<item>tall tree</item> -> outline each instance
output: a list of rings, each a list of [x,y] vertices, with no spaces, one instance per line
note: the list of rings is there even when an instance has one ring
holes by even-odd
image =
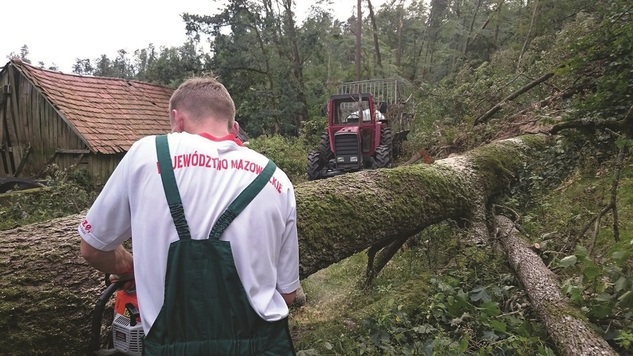
[[[96,76],[100,76],[111,77],[115,76],[112,67],[112,61],[103,53],[99,58],[95,60],[95,66],[93,74]]]
[[[356,36],[355,59],[356,77],[356,81],[360,81],[362,77],[361,76],[361,53],[362,19],[362,10],[361,6],[362,4],[362,0],[358,0],[357,5],[356,27],[355,32]]]
[[[473,12],[466,37],[465,43],[463,49],[463,56],[464,54],[465,56],[468,51],[473,35],[474,37],[473,31],[476,19],[482,4],[483,0],[476,0],[477,2],[476,8]]]
[[[141,70],[142,66],[138,68],[137,78],[157,83],[176,87],[189,77],[202,75],[208,71],[210,59],[208,55],[201,52],[193,41],[190,40],[178,47],[163,47],[157,52],[151,44],[147,49],[139,51],[135,61],[138,65],[145,66],[145,71]]]
[[[295,115],[295,124],[298,132],[301,128],[303,121],[308,119],[309,117],[305,92],[305,83],[303,75],[303,62],[299,51],[296,27],[295,25],[294,14],[292,10],[293,0],[285,0],[283,1],[285,12],[284,10],[285,18],[286,30],[291,51],[291,60],[293,69],[293,73],[297,81],[297,91],[296,95],[298,100],[298,109]]]
[[[526,35],[517,61],[516,72],[520,71],[522,59],[532,35],[534,28],[540,9],[540,0],[534,0],[534,6],[528,31]]]
[[[429,17],[427,23],[428,30],[427,31],[427,40],[425,57],[423,63],[423,70],[422,75],[425,80],[433,79],[431,71],[434,68],[436,59],[436,51],[439,46],[438,40],[440,35],[440,30],[443,22],[446,17],[446,11],[448,7],[448,0],[431,0]]]
[[[378,31],[373,8],[371,0],[367,0],[369,11],[369,15],[372,27],[373,40],[374,44],[374,55],[375,61],[377,66],[382,70],[382,63],[379,44],[378,37]]]
[[[147,81],[147,73],[148,69],[152,67],[157,58],[156,50],[153,44],[149,44],[148,48],[138,49],[134,51],[134,58],[135,64],[137,71],[136,79],[143,81]]]
[[[213,54],[211,65],[215,74],[219,75],[238,103],[238,116],[248,132],[255,134],[282,132],[282,117],[280,113],[278,80],[275,76],[275,69],[282,71],[289,67],[280,65],[275,67],[275,48],[271,37],[276,31],[267,31],[272,22],[266,20],[265,4],[253,1],[233,0],[228,3],[220,14],[212,16],[203,16],[187,14],[183,15],[189,32],[198,39],[202,36],[208,36]]]
[[[255,135],[265,133],[297,134],[302,122],[308,119],[308,107],[305,92],[305,79],[303,73],[303,63],[291,0],[230,0],[220,14],[214,16],[184,15],[189,33],[198,40],[205,36],[210,42],[213,55],[211,65],[213,70],[229,88],[239,106],[238,113],[247,131]]]

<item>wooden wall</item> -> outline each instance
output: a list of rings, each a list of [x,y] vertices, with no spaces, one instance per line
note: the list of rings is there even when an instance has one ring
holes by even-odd
[[[36,177],[47,163],[54,163],[64,170],[76,164],[79,169],[83,168],[100,181],[105,181],[119,162],[123,155],[106,155],[90,153],[88,148],[78,135],[33,84],[12,66],[8,65],[0,76],[0,88],[9,87],[10,94],[1,94],[4,100],[0,100],[0,130],[4,124],[7,134],[0,135],[4,149],[0,154],[0,176],[11,176],[15,174],[16,170],[20,170],[18,176],[23,177]],[[9,169],[4,168],[2,160],[3,153]],[[12,153],[7,149],[10,141]],[[12,154],[13,162],[9,159]]]

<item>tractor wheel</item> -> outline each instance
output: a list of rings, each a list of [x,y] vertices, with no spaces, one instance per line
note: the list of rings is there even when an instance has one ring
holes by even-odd
[[[324,165],[322,159],[321,161],[320,153],[315,151],[316,152],[311,152],[308,156],[307,168],[307,172],[308,180],[315,180],[321,178],[322,172]]]
[[[379,145],[376,149],[374,160],[377,168],[388,168],[392,166],[392,147],[384,145]]]
[[[380,140],[379,145],[381,146],[385,146],[390,147],[390,150],[392,150],[393,140],[392,131],[391,133],[391,128],[386,125],[382,124],[384,125],[381,125]]]
[[[333,153],[330,146],[330,141],[328,131],[324,131],[321,136],[319,148],[320,158],[324,161],[322,162],[326,163],[333,157]]]

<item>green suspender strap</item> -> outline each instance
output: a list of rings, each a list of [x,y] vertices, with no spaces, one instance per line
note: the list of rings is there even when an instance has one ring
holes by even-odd
[[[184,210],[174,174],[171,156],[166,135],[156,136],[156,147],[161,178],[171,215],[180,239],[190,239],[191,237],[188,225],[184,214]]]
[[[229,206],[219,218],[213,227],[209,235],[209,239],[218,239],[224,231],[236,217],[252,200],[265,186],[271,178],[276,169],[276,165],[270,160],[263,170],[239,195]]]

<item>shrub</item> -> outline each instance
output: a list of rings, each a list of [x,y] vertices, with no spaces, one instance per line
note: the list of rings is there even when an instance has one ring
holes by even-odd
[[[288,176],[291,181],[295,184],[306,180],[306,166],[307,148],[301,139],[294,137],[285,137],[277,135],[273,136],[261,136],[250,141],[248,147],[266,156],[275,162],[279,168],[283,170]]]

